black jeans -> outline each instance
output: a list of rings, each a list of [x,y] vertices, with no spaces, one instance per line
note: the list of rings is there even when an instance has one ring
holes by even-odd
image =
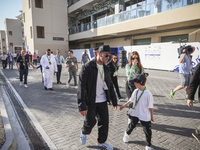
[[[7,60],[2,60],[2,65],[4,70],[6,68],[7,64],[6,65],[7,61],[6,63]]]
[[[112,77],[112,81],[116,90],[118,97],[119,98],[121,98],[121,95],[119,89],[118,83],[117,76],[113,77],[112,75],[111,79]]]
[[[24,74],[24,84],[27,84],[27,79],[28,73],[28,69],[20,69],[20,82],[22,82],[23,80],[23,76]]]
[[[133,92],[136,88],[134,84],[130,84],[127,80],[126,85],[126,92],[128,99],[130,98]]]
[[[33,60],[33,65],[37,66],[37,59],[35,60]]]
[[[109,118],[107,102],[102,102],[104,103],[96,103],[95,105],[89,106],[88,107],[87,113],[85,119],[84,124],[82,128],[82,133],[85,134],[90,134],[92,130],[92,129],[98,120],[98,139],[97,139],[99,143],[103,143],[107,140],[108,134]]]
[[[148,146],[151,146],[151,139],[152,135],[151,126],[151,121],[145,122],[147,121],[142,121],[140,120],[141,123],[143,127],[143,130],[146,136],[146,140],[148,144]],[[126,131],[126,132],[129,136],[133,130],[136,126],[137,122],[138,124],[139,119],[136,117],[131,116],[129,117],[131,121],[128,125],[128,127]]]
[[[62,69],[62,65],[57,65],[58,72],[56,73],[57,77],[57,82],[60,82],[61,73]]]

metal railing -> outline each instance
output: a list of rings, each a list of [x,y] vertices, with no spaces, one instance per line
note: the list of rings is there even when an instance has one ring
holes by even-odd
[[[132,9],[116,14],[108,16],[105,17],[85,24],[82,23],[81,25],[77,26],[72,26],[69,30],[69,34],[73,34],[81,32],[87,31],[93,28],[98,28],[114,24],[130,20],[146,16],[151,15],[158,13],[164,12],[170,10],[183,7],[190,5],[197,4],[195,3],[200,3],[200,0],[179,0],[175,1],[171,0],[160,0],[159,3],[151,3]]]

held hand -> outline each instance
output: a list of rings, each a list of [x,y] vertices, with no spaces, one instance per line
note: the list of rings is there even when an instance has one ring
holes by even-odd
[[[18,68],[18,71],[20,71],[20,68]]]
[[[80,111],[80,114],[83,116],[85,116],[87,113],[86,109],[85,111]]]
[[[114,106],[114,111],[117,110],[117,106]]]
[[[49,69],[48,65],[46,68],[47,69]]]
[[[121,106],[120,109],[120,111],[125,107],[123,106]]]
[[[193,105],[193,100],[188,100],[187,103],[187,104],[190,109]]]

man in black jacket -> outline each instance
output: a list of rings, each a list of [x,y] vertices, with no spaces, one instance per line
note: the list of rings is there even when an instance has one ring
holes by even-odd
[[[97,141],[99,147],[102,147],[108,150],[112,150],[113,148],[109,145],[106,142],[108,134],[109,118],[107,102],[111,101],[113,105],[115,111],[117,108],[117,101],[113,86],[113,84],[110,77],[110,73],[109,70],[105,64],[106,64],[108,60],[111,55],[111,51],[109,45],[102,45],[104,46],[100,46],[98,51],[97,58],[91,61],[84,65],[83,66],[79,76],[78,91],[77,96],[78,94],[78,105],[81,115],[85,116],[85,120],[83,125],[80,139],[82,144],[86,144],[86,135],[91,133],[92,128],[93,128],[97,121],[98,121],[98,137]]]
[[[197,90],[198,86],[200,86],[200,63],[195,67],[195,71],[193,75],[191,80],[190,85],[188,92],[188,97],[189,101],[188,99],[187,103],[190,108],[193,106],[193,102],[196,90]],[[198,92],[198,96],[199,98],[199,94]]]

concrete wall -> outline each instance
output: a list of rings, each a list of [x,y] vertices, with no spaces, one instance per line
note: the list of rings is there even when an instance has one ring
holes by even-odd
[[[7,52],[6,49],[6,40],[5,31],[1,30],[0,31],[0,52]]]
[[[85,5],[90,3],[91,2],[95,0],[81,0],[79,1],[78,2],[74,4],[69,7],[68,13],[70,13],[76,10],[81,7],[85,6]]]
[[[14,52],[14,51],[13,47],[16,46],[23,46],[22,31],[22,25],[20,20],[12,19],[10,19],[6,18],[5,21],[5,26],[6,42],[7,50],[9,50],[9,52]],[[9,36],[9,31],[12,31],[12,37],[10,34]],[[13,46],[10,46],[10,43],[13,43]]]

